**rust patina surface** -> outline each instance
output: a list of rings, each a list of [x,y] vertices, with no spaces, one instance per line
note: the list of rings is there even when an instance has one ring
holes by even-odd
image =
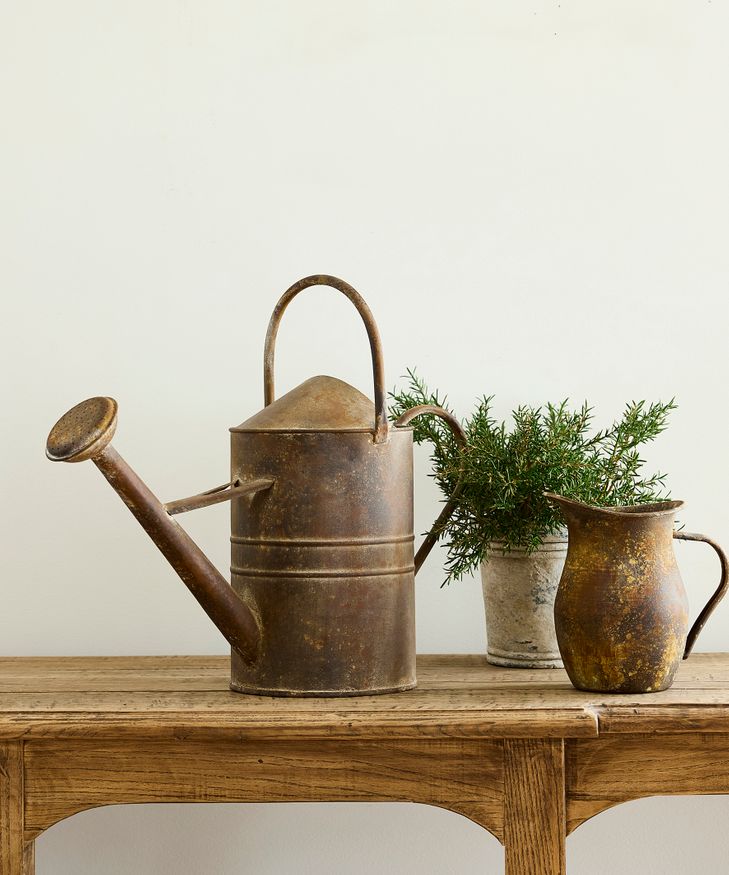
[[[53,461],[93,460],[232,646],[231,687],[237,691],[272,695],[341,696],[401,691],[415,686],[414,578],[454,505],[453,496],[414,558],[413,547],[412,418],[424,414],[442,416],[462,443],[465,439],[457,421],[443,409],[425,405],[408,411],[394,424],[388,423],[381,340],[371,312],[361,296],[343,280],[318,274],[295,283],[279,300],[269,323],[264,352],[264,409],[231,430],[231,480],[205,493],[162,504],[109,443],[115,431],[117,408],[114,399],[99,397],[82,402],[62,417],[49,434],[46,453]],[[345,295],[358,310],[367,331],[372,355],[374,403],[355,388],[330,376],[313,377],[276,401],[274,387],[275,342],[281,317],[291,300],[304,289],[327,284]],[[227,582],[172,516],[230,499],[232,586]]]
[[[704,536],[673,531],[674,515],[683,502],[673,501],[627,507],[597,508],[550,494],[550,498],[560,505],[568,526],[569,548],[555,603],[555,625],[560,649],[569,678],[578,689],[616,693],[654,692],[670,688],[681,659],[687,657],[701,628],[727,589],[727,558],[719,546]],[[708,542],[719,555],[722,566],[721,583],[688,634],[688,601],[674,553],[673,538]]]

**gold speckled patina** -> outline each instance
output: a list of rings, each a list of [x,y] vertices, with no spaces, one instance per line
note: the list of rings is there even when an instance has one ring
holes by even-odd
[[[617,693],[656,692],[670,687],[681,659],[687,657],[699,632],[727,589],[728,562],[719,546],[705,536],[673,531],[674,513],[684,502],[672,501],[626,507],[596,508],[549,493],[548,497],[560,506],[568,526],[569,541],[568,552],[555,603],[555,625],[559,647],[569,678],[577,689]],[[706,541],[716,550],[722,565],[721,583],[688,634],[688,602],[673,550],[673,538]]]

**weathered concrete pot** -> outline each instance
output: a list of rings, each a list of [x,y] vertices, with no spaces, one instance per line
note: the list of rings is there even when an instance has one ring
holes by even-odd
[[[503,544],[497,542],[491,543],[488,560],[481,565],[481,571],[487,630],[487,661],[495,665],[521,668],[547,668],[562,667],[554,626],[554,601],[567,554],[567,533],[562,536],[548,536],[537,549],[530,553],[523,549],[513,549],[508,553],[503,553]]]

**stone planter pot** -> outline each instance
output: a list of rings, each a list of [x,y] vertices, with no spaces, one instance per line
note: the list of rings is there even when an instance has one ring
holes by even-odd
[[[554,626],[554,600],[564,565],[567,551],[567,535],[547,537],[539,548],[529,554],[524,549],[515,549],[503,554],[501,542],[491,544],[489,559],[482,564],[481,571],[487,629],[487,661],[492,664],[506,667],[545,668],[562,667]]]

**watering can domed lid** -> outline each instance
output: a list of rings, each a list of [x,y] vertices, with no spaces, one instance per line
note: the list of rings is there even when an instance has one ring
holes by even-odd
[[[320,375],[309,379],[276,400],[238,426],[231,429],[232,432],[273,432],[298,431],[373,432],[375,413],[374,403],[356,388],[334,377]]]

